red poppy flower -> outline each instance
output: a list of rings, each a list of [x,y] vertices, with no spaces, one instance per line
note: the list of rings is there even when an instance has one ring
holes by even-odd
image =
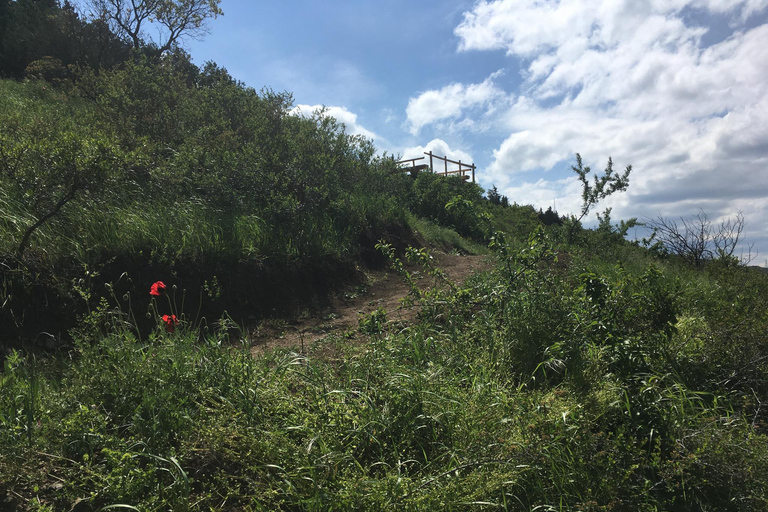
[[[161,281],[157,281],[151,285],[150,294],[152,296],[161,296],[164,292],[166,288],[166,285]]]
[[[176,324],[177,326],[179,322],[176,315],[163,315],[162,319],[166,325],[166,331],[172,334],[175,330]]]

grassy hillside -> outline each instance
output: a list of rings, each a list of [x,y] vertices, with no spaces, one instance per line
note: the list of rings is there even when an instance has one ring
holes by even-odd
[[[290,115],[290,95],[248,89],[211,64],[202,70],[168,62],[152,64],[138,60],[115,71],[84,72],[74,84],[53,88],[44,82],[0,82],[0,252],[2,276],[0,319],[7,342],[0,382],[0,510],[472,510],[675,511],[768,510],[768,407],[768,276],[725,259],[694,268],[664,253],[627,242],[606,217],[597,230],[583,230],[572,218],[543,225],[533,207],[486,201],[477,186],[424,174],[415,179],[394,172],[392,159],[377,158],[369,141],[347,135],[332,119]],[[364,264],[391,264],[412,287],[407,301],[420,313],[412,325],[386,323],[380,315],[361,320],[360,331],[330,336],[304,349],[277,349],[255,359],[235,320],[250,313],[254,322],[326,294]],[[425,248],[407,246],[419,240],[472,250],[486,245],[494,268],[463,283],[448,282]],[[437,285],[424,291],[406,257]],[[49,349],[12,350],[25,339]]]
[[[355,336],[365,344],[332,335],[302,353],[282,349],[253,360],[248,347],[227,336],[226,324],[202,340],[194,326],[183,325],[168,333],[158,315],[172,311],[173,301],[162,297],[152,303],[158,328],[146,339],[138,340],[124,316],[99,311],[80,326],[75,352],[46,358],[15,352],[7,358],[2,376],[0,481],[9,507],[33,510],[94,509],[117,504],[142,510],[659,510],[766,510],[768,451],[765,434],[767,298],[764,275],[743,268],[696,271],[651,259],[641,251],[626,246],[621,264],[609,262],[578,248],[559,245],[552,234],[537,230],[522,248],[514,249],[496,237],[498,268],[463,285],[448,283],[427,292],[414,288],[410,300],[421,309],[420,322],[408,328],[381,331],[371,322]],[[435,273],[423,249],[409,253]]]
[[[41,330],[65,337],[76,316],[92,310],[108,294],[103,285],[113,283],[118,297],[160,279],[196,295],[191,315],[197,310],[199,289],[216,287],[203,302],[204,313],[218,317],[225,309],[234,315],[263,317],[307,306],[312,297],[322,297],[339,284],[354,279],[357,264],[383,262],[372,247],[382,238],[404,245],[410,239],[412,214],[455,228],[464,236],[482,240],[482,231],[474,216],[462,211],[450,212],[443,207],[455,194],[479,204],[482,192],[475,186],[425,175],[414,182],[407,175],[395,174],[393,159],[376,157],[370,141],[346,133],[333,119],[320,115],[292,116],[290,95],[249,89],[212,64],[201,69],[172,62],[150,63],[140,59],[114,71],[84,72],[75,83],[54,88],[43,82],[0,82],[0,191],[0,248],[5,289],[0,324],[5,340],[35,337]]]

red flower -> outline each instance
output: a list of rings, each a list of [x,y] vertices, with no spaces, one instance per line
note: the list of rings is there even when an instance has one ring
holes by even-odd
[[[162,319],[166,325],[166,331],[172,334],[175,330],[176,324],[177,326],[179,322],[176,315],[163,315]]]
[[[158,282],[153,283],[150,290],[150,295],[153,296],[161,296],[164,292],[166,288],[166,285],[161,281],[156,281]]]

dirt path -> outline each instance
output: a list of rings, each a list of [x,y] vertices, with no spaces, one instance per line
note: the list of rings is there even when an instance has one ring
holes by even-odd
[[[342,334],[357,332],[360,318],[380,308],[386,310],[388,323],[395,322],[406,324],[412,321],[416,315],[416,310],[401,308],[401,301],[408,293],[408,287],[397,273],[391,270],[370,272],[367,284],[349,290],[333,299],[326,310],[314,317],[302,318],[290,323],[282,322],[267,322],[251,335],[252,355],[257,356],[266,350],[278,347],[306,347],[332,333]],[[445,271],[451,281],[461,283],[474,272],[488,269],[487,256],[464,256],[433,252],[438,267]],[[416,277],[415,268],[408,268]]]

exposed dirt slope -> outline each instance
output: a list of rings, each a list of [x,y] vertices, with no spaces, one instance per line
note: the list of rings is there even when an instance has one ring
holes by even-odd
[[[297,319],[289,323],[277,322],[267,323],[251,334],[252,354],[257,356],[266,350],[277,347],[295,347],[300,350],[332,333],[342,334],[357,331],[360,318],[380,308],[386,310],[388,322],[410,323],[416,316],[415,309],[401,308],[401,301],[408,293],[408,287],[397,273],[391,270],[370,272],[367,283],[350,290],[334,298],[325,310],[311,317]],[[489,268],[486,256],[465,256],[433,252],[437,265],[447,273],[449,279],[455,282],[462,282],[473,273]]]

